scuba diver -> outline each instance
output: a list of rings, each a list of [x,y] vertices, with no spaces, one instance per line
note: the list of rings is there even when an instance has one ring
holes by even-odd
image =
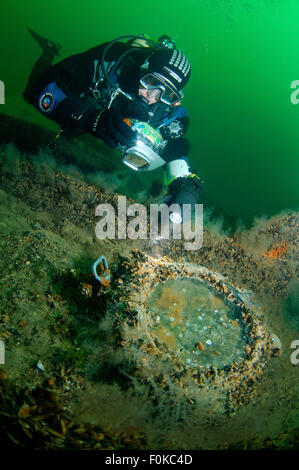
[[[67,58],[53,65],[54,58],[60,54],[61,46],[55,42],[49,41],[28,28],[30,33],[44,51],[33,68],[23,95],[25,100],[34,106],[44,115],[58,123],[62,129],[76,129],[83,132],[87,132],[103,141],[110,147],[120,149],[123,155],[122,162],[134,171],[150,171],[163,166],[164,170],[164,183],[168,189],[164,202],[168,205],[175,203],[196,205],[202,186],[199,178],[190,168],[187,156],[190,150],[189,141],[183,137],[188,127],[189,119],[187,111],[181,104],[184,87],[190,78],[191,68],[189,61],[168,36],[161,36],[157,42],[150,39],[144,35],[134,36],[123,36]],[[182,223],[182,216],[178,213],[172,213],[169,218],[175,223]]]

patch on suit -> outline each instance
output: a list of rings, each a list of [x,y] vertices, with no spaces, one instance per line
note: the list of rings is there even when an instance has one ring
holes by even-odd
[[[59,103],[67,97],[61,89],[57,86],[56,82],[51,82],[53,83],[48,84],[44,89],[38,100],[38,108],[44,113],[49,113],[55,110]]]
[[[45,112],[50,112],[52,108],[54,100],[54,98],[53,94],[49,93],[46,93],[42,95],[39,100],[39,108]]]
[[[166,128],[170,138],[178,138],[182,136],[184,132],[184,129],[182,124],[179,120],[175,120],[166,126]]]

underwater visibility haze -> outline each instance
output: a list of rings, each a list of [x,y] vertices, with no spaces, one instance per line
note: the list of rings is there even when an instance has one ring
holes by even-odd
[[[299,5],[297,0],[199,0],[104,3],[95,0],[38,2],[13,0],[0,8],[0,75],[2,98],[0,106],[0,243],[1,247],[0,314],[0,448],[73,449],[298,449],[298,362],[295,349],[299,343],[298,258],[299,200],[299,100],[295,91],[299,86]],[[97,204],[107,203],[116,208],[118,195],[126,195],[129,201],[147,205],[158,202],[162,192],[162,168],[149,172],[135,172],[121,163],[121,153],[91,135],[54,139],[60,126],[23,100],[23,93],[32,68],[42,51],[27,28],[62,46],[54,63],[121,36],[145,34],[155,40],[167,34],[190,61],[192,73],[181,102],[189,112],[190,125],[185,136],[191,144],[190,165],[204,183],[199,199],[204,212],[203,245],[197,250],[186,250],[181,240],[99,240],[95,233]],[[92,276],[91,267],[100,254],[108,260],[110,278],[101,284]],[[5,349],[5,361],[1,359],[1,344]]]

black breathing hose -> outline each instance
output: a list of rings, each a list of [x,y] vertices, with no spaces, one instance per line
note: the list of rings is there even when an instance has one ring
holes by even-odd
[[[111,80],[107,73],[105,66],[105,58],[108,51],[112,46],[112,45],[121,40],[126,39],[144,39],[148,42],[152,44],[156,47],[159,45],[154,41],[150,39],[145,39],[143,35],[126,35],[117,38],[107,44],[105,48],[101,57],[101,65],[103,73],[105,77],[105,78],[113,88],[115,87],[115,83]],[[110,73],[114,71],[124,57],[131,52],[133,52],[141,49],[138,47],[133,47],[121,54],[114,65]]]

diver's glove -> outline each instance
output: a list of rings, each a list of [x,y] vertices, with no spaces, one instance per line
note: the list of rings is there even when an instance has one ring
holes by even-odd
[[[173,204],[178,204],[181,209],[177,216],[170,215],[171,220],[176,223],[181,223],[183,220],[183,213],[182,208],[184,204],[190,204],[191,211],[193,211],[195,206],[197,203],[203,187],[202,181],[200,179],[195,173],[189,174],[191,175],[176,178],[169,186],[169,190],[164,200],[165,203],[169,206]]]
[[[127,118],[130,118],[138,120],[142,122],[146,122],[150,119],[151,115],[150,113],[151,111],[151,107],[145,102],[144,102],[142,98],[138,97],[138,98],[127,104],[126,105],[125,113]]]
[[[170,139],[168,140],[166,145],[163,150],[162,157],[167,163],[176,159],[181,159],[183,154],[186,158],[189,155],[191,147],[190,141],[183,137],[176,139]]]
[[[92,121],[90,125],[90,133],[101,139],[108,145],[113,148],[120,146],[127,146],[130,140],[134,137],[135,133],[127,123],[123,120],[123,116],[116,110],[112,109],[108,109],[110,110],[99,111]]]

